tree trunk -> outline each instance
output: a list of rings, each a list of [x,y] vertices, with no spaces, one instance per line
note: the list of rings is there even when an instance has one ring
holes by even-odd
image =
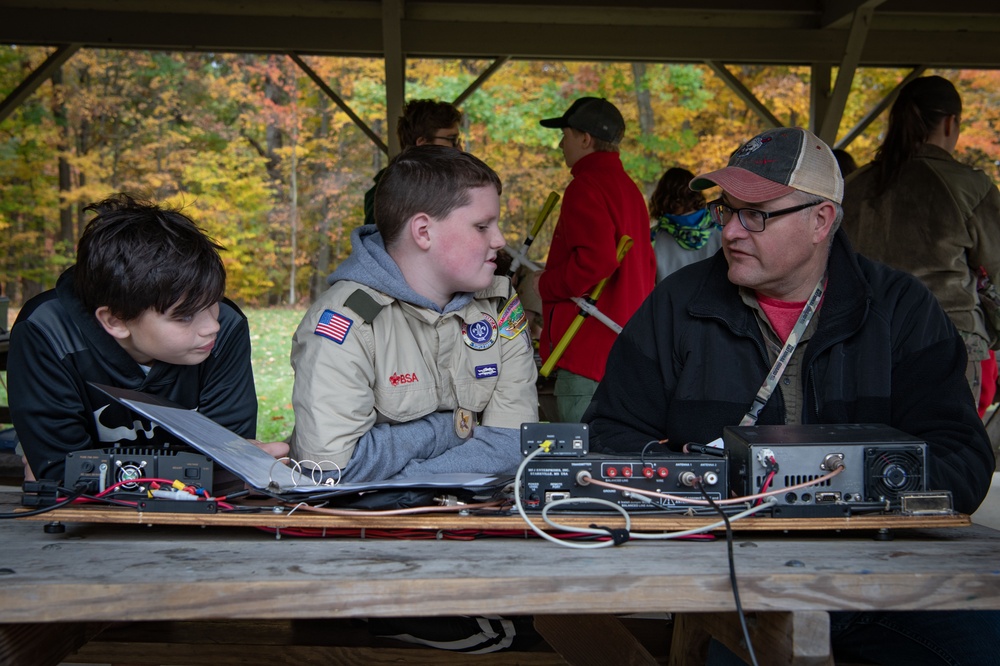
[[[320,197],[319,212],[317,247],[310,283],[310,302],[314,301],[326,288],[325,277],[329,271],[330,263],[330,199],[327,184],[329,177],[329,171],[324,163],[320,162],[315,171],[315,181],[321,183],[324,191]],[[319,95],[317,104],[320,121],[320,126],[316,136],[318,140],[326,140],[330,133],[330,115],[328,98],[324,95]]]
[[[631,66],[633,75],[641,137],[649,137],[655,134],[655,118],[652,106],[650,92],[645,82],[646,64],[642,62],[633,62]],[[644,159],[649,162],[656,162],[656,156],[647,148],[643,148]],[[655,186],[655,182],[645,182],[643,187],[644,193],[647,197],[651,194]],[[644,147],[649,143],[643,142]]]
[[[66,252],[71,253],[74,249],[76,238],[73,211],[68,199],[68,193],[72,188],[70,165],[66,157],[69,149],[69,130],[63,86],[63,72],[61,67],[55,70],[51,78],[54,90],[53,101],[53,115],[58,127],[59,139],[57,148],[58,154],[58,181],[60,232],[59,239],[65,244]]]
[[[293,129],[290,166],[290,233],[291,239],[289,293],[289,305],[294,306],[297,300],[296,291],[296,271],[298,219],[298,202],[297,169],[298,164],[297,151],[298,134],[297,129]]]

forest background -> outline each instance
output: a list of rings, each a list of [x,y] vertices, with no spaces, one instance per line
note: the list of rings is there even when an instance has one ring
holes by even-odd
[[[181,208],[226,248],[227,295],[246,309],[254,338],[254,368],[261,408],[258,436],[269,439],[283,437],[291,429],[289,339],[302,311],[325,286],[325,278],[350,252],[350,232],[363,222],[363,195],[388,158],[296,64],[283,55],[203,53],[82,49],[0,125],[0,295],[8,297],[14,310],[28,298],[54,285],[57,277],[73,260],[76,242],[89,217],[82,208],[119,191]],[[490,164],[502,177],[501,228],[510,244],[519,244],[550,191],[562,192],[571,177],[557,146],[562,133],[538,126],[539,119],[561,115],[574,99],[585,94],[607,97],[623,112],[628,130],[620,148],[625,168],[648,197],[665,169],[679,165],[696,173],[724,166],[732,150],[767,127],[707,66],[690,64],[509,61],[462,103],[464,148]],[[1000,71],[935,71],[953,81],[963,95],[962,132],[956,158],[985,170],[996,182],[1000,173]],[[396,126],[387,126],[383,62],[379,59],[308,57],[308,64],[383,140]],[[738,66],[729,69],[786,126],[808,125],[810,69],[806,67]],[[455,100],[491,63],[485,60],[408,60],[405,97]],[[908,69],[860,69],[856,74],[839,134],[844,134],[906,76]],[[50,54],[42,47],[0,46],[0,100]],[[888,114],[884,114],[847,148],[861,165],[870,160],[881,140]],[[532,245],[531,258],[544,263],[559,208]]]
[[[228,295],[242,305],[304,305],[325,286],[324,277],[350,253],[349,233],[362,222],[363,195],[387,157],[287,56],[83,49],[0,126],[0,286],[15,306],[47,287],[73,259],[76,241],[87,219],[82,207],[121,190],[183,209],[227,248]],[[736,146],[767,127],[707,66],[645,63],[510,61],[462,104],[464,148],[487,161],[502,177],[501,227],[510,244],[519,242],[550,191],[562,192],[571,177],[557,146],[561,133],[538,126],[541,118],[559,116],[578,95],[599,95],[616,103],[626,119],[627,133],[621,147],[624,166],[648,196],[665,169],[679,165],[696,172],[723,166]],[[1000,150],[1000,71],[945,71],[963,93],[965,108],[958,159],[984,169],[996,180]],[[385,122],[384,64],[378,59],[314,57],[306,61],[379,136],[396,130]],[[730,70],[787,126],[808,124],[809,68],[741,66]],[[483,60],[410,60],[406,72],[406,98],[454,99],[491,63]],[[840,133],[851,127],[906,75],[907,71],[863,69],[857,72]],[[48,55],[48,48],[2,46],[0,50],[0,98],[8,94]],[[848,148],[860,164],[870,160],[885,128],[885,113]],[[544,262],[558,208],[532,247],[532,259]]]

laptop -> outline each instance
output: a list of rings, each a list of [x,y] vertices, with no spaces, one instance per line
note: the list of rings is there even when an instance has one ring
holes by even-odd
[[[417,488],[459,488],[467,490],[481,490],[495,487],[505,481],[499,477],[479,474],[437,474],[411,478],[364,482],[328,484],[320,483],[307,474],[301,473],[272,457],[246,439],[213,421],[199,412],[181,407],[165,399],[133,390],[112,387],[91,382],[90,384],[129,409],[157,424],[259,492],[281,499],[298,501],[319,499],[378,490],[401,490]]]

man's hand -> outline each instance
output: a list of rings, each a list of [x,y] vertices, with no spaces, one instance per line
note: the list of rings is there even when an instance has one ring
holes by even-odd
[[[29,482],[37,481],[30,467],[26,457],[22,455],[22,460],[24,468],[24,481]]]
[[[248,441],[275,458],[280,458],[288,456],[290,450],[289,443],[282,441],[265,443],[254,439],[247,440]]]

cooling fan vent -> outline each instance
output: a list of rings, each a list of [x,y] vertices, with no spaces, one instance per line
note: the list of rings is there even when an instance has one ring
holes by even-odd
[[[112,460],[115,470],[115,481],[122,483],[121,489],[132,491],[138,489],[142,480],[150,475],[152,471],[156,469],[155,458],[158,452],[153,449],[147,449],[135,447],[121,447],[123,448],[106,449],[113,454]]]
[[[923,457],[918,449],[896,448],[887,449],[872,447],[865,450],[865,489],[869,501],[897,500],[902,493],[923,490],[925,473]]]

